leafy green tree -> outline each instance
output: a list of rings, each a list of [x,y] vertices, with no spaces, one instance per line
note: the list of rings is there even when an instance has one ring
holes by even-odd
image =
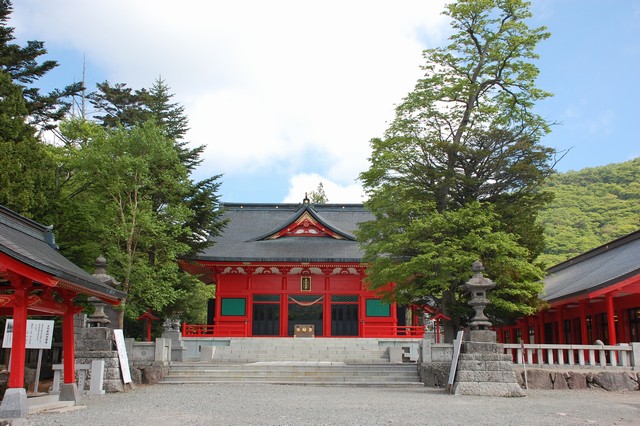
[[[21,88],[13,83],[9,75],[5,72],[0,71],[0,204],[26,216],[36,219],[42,219],[50,207],[55,194],[55,164],[45,148],[35,137],[35,129],[26,122],[28,114]]]
[[[555,195],[552,203],[540,213],[539,223],[545,228],[546,244],[545,252],[540,258],[547,266],[551,266],[630,233],[640,229],[640,215],[637,210],[640,203],[640,157],[631,161],[553,175],[546,183],[546,188]]]
[[[311,203],[316,204],[325,204],[329,201],[324,190],[324,188],[322,183],[321,181],[316,189],[317,190],[311,191],[309,195]]]
[[[50,129],[55,127],[55,123],[64,117],[71,107],[71,97],[82,90],[82,83],[71,84],[62,89],[57,89],[45,95],[41,94],[38,88],[34,87],[33,83],[57,66],[57,62],[52,60],[37,62],[39,58],[47,53],[43,41],[28,41],[25,48],[11,42],[16,39],[13,34],[15,29],[7,25],[12,9],[12,4],[10,0],[0,0],[0,70],[10,76],[12,81],[22,87],[29,122],[39,128]]]
[[[201,156],[206,146],[197,146],[193,148],[183,138],[188,128],[188,120],[183,107],[172,101],[173,95],[163,79],[158,78],[150,89],[134,90],[121,83],[113,85],[107,82],[98,84],[98,91],[89,96],[95,108],[104,114],[96,117],[104,128],[129,127],[139,125],[153,120],[165,133],[166,137],[173,141],[174,148],[186,169],[191,173],[201,162]],[[181,194],[182,202],[194,213],[186,224],[193,232],[183,236],[181,241],[190,247],[189,253],[194,254],[210,245],[211,241],[208,237],[218,235],[223,225],[220,219],[221,213],[218,208],[219,199],[220,175],[214,175],[200,181],[190,180],[187,191]],[[178,200],[166,200],[167,193],[159,189],[154,197],[154,209],[160,209],[167,202],[174,203]]]
[[[128,128],[142,123],[150,119],[150,114],[145,105],[145,100],[148,94],[145,89],[137,90],[128,87],[123,83],[118,83],[113,85],[107,81],[97,84],[97,91],[89,94],[88,98],[90,102],[100,115],[95,114],[95,119],[103,126],[107,128],[114,128],[121,127]]]
[[[152,123],[127,129],[121,128],[97,132],[89,143],[82,146],[78,151],[74,166],[77,179],[76,185],[84,185],[83,202],[90,206],[83,210],[94,215],[92,222],[95,234],[93,241],[109,260],[110,273],[122,281],[122,290],[128,293],[126,308],[126,317],[133,320],[148,308],[157,312],[164,311],[178,301],[194,298],[193,289],[200,293],[202,284],[192,277],[179,270],[176,258],[191,249],[182,241],[192,231],[186,225],[193,213],[181,200],[188,191],[190,183],[187,170],[181,162],[171,140],[164,133],[163,129]],[[154,198],[164,192],[165,203],[159,209],[155,204]]]
[[[386,290],[388,297],[404,303],[425,302],[437,306],[454,319],[445,331],[450,340],[455,327],[465,323],[469,311],[462,285],[470,278],[472,261],[479,259],[487,266],[487,273],[499,286],[492,293],[491,315],[499,321],[534,312],[539,304],[538,295],[542,289],[543,268],[533,263],[543,246],[542,227],[535,223],[537,213],[551,198],[539,188],[545,177],[551,173],[552,150],[539,144],[540,137],[549,131],[549,123],[532,111],[535,102],[551,95],[534,86],[538,71],[532,61],[538,57],[535,51],[536,44],[550,36],[544,28],[530,29],[524,21],[530,16],[527,3],[520,0],[460,0],[447,6],[444,13],[450,17],[455,31],[447,47],[425,50],[424,77],[396,109],[396,116],[382,139],[373,139],[369,170],[360,175],[369,197],[368,206],[376,219],[362,225],[358,235],[370,266],[368,285],[374,289]]]

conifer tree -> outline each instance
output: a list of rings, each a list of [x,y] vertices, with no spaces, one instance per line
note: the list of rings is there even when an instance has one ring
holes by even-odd
[[[387,296],[400,302],[432,304],[454,319],[453,326],[464,326],[470,312],[462,285],[470,278],[472,261],[481,260],[486,266],[487,275],[498,284],[492,294],[491,316],[498,321],[536,312],[545,271],[534,260],[542,250],[542,228],[536,224],[537,213],[551,198],[539,188],[545,177],[551,173],[552,150],[541,145],[539,139],[549,131],[549,123],[533,111],[534,103],[551,95],[534,86],[538,71],[532,61],[537,58],[535,46],[549,36],[545,28],[529,28],[525,21],[531,16],[527,2],[520,0],[459,0],[446,6],[444,14],[450,17],[454,32],[447,47],[425,50],[424,76],[396,109],[396,116],[382,139],[373,139],[370,169],[360,175],[370,198],[367,205],[375,217],[374,221],[363,224],[358,235],[371,266],[368,276],[369,287],[383,290],[394,284]],[[452,339],[454,327],[446,327],[447,338]]]

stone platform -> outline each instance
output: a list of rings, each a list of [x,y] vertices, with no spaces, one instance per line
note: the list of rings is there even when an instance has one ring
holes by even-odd
[[[503,353],[501,345],[497,344],[495,332],[488,330],[473,330],[465,332],[452,393],[456,395],[474,395],[485,396],[518,397],[525,396],[525,392],[520,386],[517,381],[510,355]]]

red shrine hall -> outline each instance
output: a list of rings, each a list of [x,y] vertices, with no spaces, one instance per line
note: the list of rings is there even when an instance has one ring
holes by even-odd
[[[421,311],[415,308],[412,315],[406,315],[406,309],[383,301],[363,284],[366,266],[362,261],[362,254],[354,235],[359,223],[372,220],[373,216],[360,204],[310,204],[307,198],[302,204],[222,204],[228,224],[213,246],[193,258],[181,260],[181,266],[186,270],[199,276],[204,282],[216,284],[215,299],[210,302],[208,326],[183,324],[184,336],[205,335],[217,337],[270,336],[294,336],[303,330],[317,337],[417,337],[423,334]]]
[[[535,315],[519,319],[515,325],[499,328],[498,335],[503,343],[529,343],[580,344],[593,344],[598,340],[607,345],[615,345],[619,343],[640,342],[640,231],[636,231],[550,268],[544,281],[545,289],[542,299],[548,303],[548,308],[539,312]]]

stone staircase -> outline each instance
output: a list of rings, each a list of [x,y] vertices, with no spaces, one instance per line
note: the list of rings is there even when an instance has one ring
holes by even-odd
[[[171,364],[169,373],[161,383],[167,384],[196,383],[255,383],[306,384],[336,386],[406,386],[421,385],[416,363],[389,363],[388,347],[382,347],[377,339],[351,339],[329,338],[316,339],[268,338],[241,338],[229,340],[228,346],[216,346],[211,360],[204,362],[175,362]]]

